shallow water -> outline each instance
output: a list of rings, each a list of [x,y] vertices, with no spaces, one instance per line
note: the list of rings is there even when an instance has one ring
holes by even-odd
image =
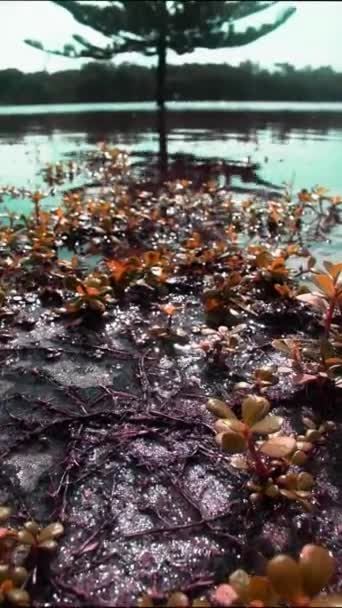
[[[274,102],[270,103],[234,102],[170,102],[168,116],[169,146],[170,157],[180,153],[203,159],[243,160],[249,158],[260,166],[254,175],[233,175],[229,187],[257,188],[262,190],[292,184],[295,192],[304,187],[309,188],[318,184],[328,187],[332,194],[342,193],[342,104],[334,103],[327,104]],[[105,139],[135,153],[134,160],[143,160],[144,155],[154,155],[158,149],[158,136],[153,103],[129,104],[74,104],[43,106],[16,106],[0,107],[0,185],[12,184],[37,188],[42,184],[38,169],[44,164],[73,156],[77,159],[80,153],[93,149],[97,142]],[[314,248],[319,255],[326,256],[332,254],[335,258],[341,246],[341,230],[331,243],[322,243]],[[30,207],[29,201],[17,200],[14,204],[16,210],[26,212]],[[49,203],[55,205],[55,198]]]

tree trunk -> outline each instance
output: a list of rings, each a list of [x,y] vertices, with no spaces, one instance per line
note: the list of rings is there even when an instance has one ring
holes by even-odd
[[[163,105],[158,107],[158,121],[159,143],[159,159],[160,179],[162,180],[167,177],[168,165],[167,139],[166,116],[166,111],[164,103]]]
[[[159,156],[160,178],[166,177],[168,160],[167,157],[167,140],[166,117],[165,100],[166,86],[166,65],[167,43],[167,13],[166,4],[164,0],[163,5],[163,9],[161,17],[160,34],[157,47],[158,62],[157,67],[156,97],[158,108],[158,121],[159,143]]]

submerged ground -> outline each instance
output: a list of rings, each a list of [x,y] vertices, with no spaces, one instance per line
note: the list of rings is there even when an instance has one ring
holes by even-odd
[[[1,359],[1,503],[12,507],[16,526],[31,518],[43,524],[58,520],[65,526],[49,568],[26,583],[35,604],[133,606],[146,590],[162,603],[174,589],[210,601],[212,591],[238,566],[261,575],[269,558],[284,551],[296,556],[305,543],[321,544],[333,552],[338,562],[332,590],[341,588],[341,385],[341,305],[339,293],[328,292],[327,279],[338,289],[338,272],[310,257],[310,243],[333,235],[340,222],[340,199],[319,188],[309,192],[284,192],[272,200],[251,196],[234,197],[212,179],[196,187],[187,179],[152,186],[131,175],[125,154],[106,146],[85,160],[94,186],[67,193],[54,210],[44,211],[43,195],[33,192],[31,217],[8,216],[0,229],[1,263],[0,355]],[[233,456],[215,443],[215,416],[206,408],[210,396],[228,402],[239,416],[242,400],[249,394],[264,395],[271,403],[272,413],[283,417],[281,434],[296,440],[310,456],[301,466],[291,462],[292,454],[264,458],[274,482],[282,472],[310,472],[315,483],[303,500],[282,495],[252,500],[247,481],[257,481],[254,469],[237,466]],[[305,448],[301,436],[328,421],[332,421],[331,431]],[[62,168],[51,167],[45,176],[48,183],[63,182]]]

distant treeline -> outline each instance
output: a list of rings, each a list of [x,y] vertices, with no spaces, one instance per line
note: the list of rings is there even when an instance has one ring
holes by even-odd
[[[168,67],[167,100],[199,100],[312,101],[342,101],[342,73],[336,72],[330,67],[296,69],[288,64],[278,64],[277,68],[271,72],[249,61],[235,67],[225,64],[188,64]],[[51,74],[45,72],[25,73],[15,69],[0,70],[0,104],[32,104],[53,103],[153,101],[155,90],[155,78],[154,69],[126,63],[119,65],[91,62],[77,70],[61,71]]]

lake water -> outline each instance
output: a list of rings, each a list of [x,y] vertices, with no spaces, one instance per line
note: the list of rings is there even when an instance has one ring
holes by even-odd
[[[187,102],[173,102],[169,104],[167,124],[169,136],[168,143],[170,155],[184,154],[203,159],[243,160],[249,157],[252,161],[261,164],[254,177],[232,176],[231,187],[248,188],[280,187],[286,183],[293,183],[296,189],[309,188],[318,184],[326,186],[335,194],[342,193],[342,103],[317,103]],[[156,128],[155,107],[153,103],[129,104],[75,104],[44,106],[16,106],[0,107],[0,185],[13,184],[20,186],[38,187],[42,184],[38,171],[42,164],[59,160],[93,149],[96,143],[104,139],[135,153],[135,159],[144,154],[155,154],[158,149],[158,136]]]

